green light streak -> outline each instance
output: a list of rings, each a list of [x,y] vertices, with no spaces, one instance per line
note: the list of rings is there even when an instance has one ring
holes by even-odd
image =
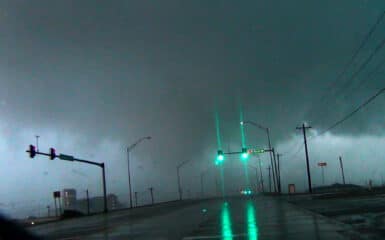
[[[255,215],[255,210],[252,202],[248,202],[247,207],[247,229],[248,239],[251,240],[257,240],[258,238],[258,229],[256,220]]]
[[[242,144],[242,148],[245,148],[246,146],[246,139],[244,131],[244,124],[238,124],[240,125],[241,135]],[[244,121],[243,116],[243,112],[241,104],[240,107],[240,122],[243,122]]]
[[[219,115],[217,111],[215,113],[215,122],[216,128],[217,142],[217,146],[219,150],[222,150],[222,146],[220,132],[220,128]]]
[[[222,233],[222,239],[227,240],[231,240],[233,239],[233,235],[231,227],[231,221],[230,212],[228,208],[228,204],[224,203],[226,204],[223,204],[221,215]]]

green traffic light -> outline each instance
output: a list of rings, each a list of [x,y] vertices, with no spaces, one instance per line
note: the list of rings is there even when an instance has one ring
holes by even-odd
[[[243,161],[244,160],[248,159],[249,156],[248,153],[242,153],[241,158],[242,156]]]
[[[223,161],[224,160],[224,156],[222,155],[218,155],[217,158],[218,161]]]

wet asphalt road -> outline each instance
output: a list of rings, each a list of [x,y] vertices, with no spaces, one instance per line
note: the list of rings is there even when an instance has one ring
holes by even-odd
[[[151,239],[155,240],[160,239],[267,239],[351,239],[359,239],[353,231],[348,226],[301,209],[278,198],[258,196],[251,198],[231,198],[224,200],[208,200],[179,205],[178,204],[142,209],[136,209],[136,214],[131,211],[122,211],[113,213],[70,220],[43,225],[30,228],[30,231],[47,239]]]

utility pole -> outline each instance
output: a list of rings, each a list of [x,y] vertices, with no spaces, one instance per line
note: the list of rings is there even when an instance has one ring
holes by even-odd
[[[306,159],[307,169],[308,185],[309,193],[312,193],[312,187],[310,171],[309,160],[308,151],[306,135],[306,130],[311,128],[311,126],[305,126],[304,122],[301,127],[298,127],[295,129],[302,130],[304,138],[305,151]]]
[[[135,206],[138,207],[138,192],[134,192],[135,196]]]
[[[153,191],[153,187],[151,187],[149,188],[151,196],[151,202],[153,206],[154,203]]]
[[[91,214],[90,213],[90,207],[89,192],[87,188],[86,193],[87,207],[87,215]]]
[[[269,172],[269,188],[270,194],[272,192],[271,179],[271,166],[270,166],[267,168]]]
[[[281,194],[281,182],[280,175],[281,177],[280,166],[280,156],[282,156],[282,154],[278,154],[278,153],[276,154],[277,158],[277,171],[278,169],[277,173],[278,187],[279,194],[280,192]]]
[[[345,181],[344,170],[343,166],[342,157],[340,156],[339,158],[341,170],[342,178],[344,186],[345,185]]]

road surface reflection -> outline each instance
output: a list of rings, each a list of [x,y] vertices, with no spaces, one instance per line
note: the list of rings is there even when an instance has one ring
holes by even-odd
[[[241,223],[244,222],[246,223],[246,230],[247,238],[250,240],[257,240],[258,238],[258,229],[256,217],[255,209],[254,205],[252,201],[247,201],[246,206],[245,210],[246,210],[245,214],[237,212],[237,214],[241,215],[246,217],[245,221],[240,221]],[[222,207],[221,216],[221,221],[222,239],[225,240],[232,240],[235,235],[234,236],[233,231],[232,227],[233,227],[231,215],[230,211],[230,207],[229,203],[225,202]]]

